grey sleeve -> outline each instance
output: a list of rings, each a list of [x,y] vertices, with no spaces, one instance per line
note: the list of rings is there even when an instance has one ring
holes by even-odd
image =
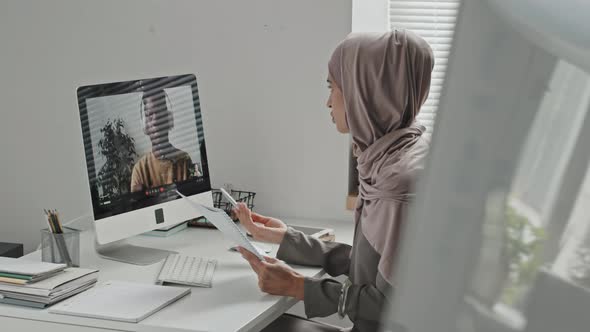
[[[289,227],[281,243],[277,254],[277,258],[286,262],[299,265],[318,266],[322,267],[330,276],[337,276],[343,274],[348,274],[350,267],[350,256],[351,246],[346,244],[331,242],[325,242],[302,233]]]
[[[388,302],[388,300],[385,294],[390,294],[391,287],[378,273],[376,285],[368,284],[361,285],[357,284],[350,285],[348,291],[345,314],[354,322],[360,320],[378,323],[383,309]],[[337,312],[338,308],[338,303],[342,284],[336,280],[330,279],[305,278],[304,299],[305,311],[308,318],[329,316]]]

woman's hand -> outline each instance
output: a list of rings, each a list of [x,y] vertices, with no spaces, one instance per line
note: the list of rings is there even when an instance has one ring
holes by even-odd
[[[251,212],[244,203],[238,203],[238,207],[232,210],[237,216],[242,224],[246,229],[253,236],[255,240],[279,244],[281,243],[287,230],[287,226],[281,220],[264,216]]]
[[[266,261],[260,261],[256,256],[245,249],[240,247],[238,250],[247,261],[258,276],[258,283],[260,290],[266,293],[274,295],[288,296],[293,297],[299,300],[303,300],[304,296],[304,277],[295,271],[283,262],[274,258],[268,257],[264,257]]]

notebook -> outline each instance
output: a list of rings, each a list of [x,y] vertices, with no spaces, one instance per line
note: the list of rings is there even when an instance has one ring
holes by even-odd
[[[80,287],[73,289],[55,296],[43,297],[37,296],[18,293],[9,292],[5,292],[0,295],[0,303],[10,304],[38,308],[45,308],[53,304],[63,300],[77,294],[82,292],[94,286],[96,282],[96,280],[90,281]]]
[[[0,296],[0,303],[7,304],[15,305],[19,306],[23,306],[40,309],[46,308],[48,305],[46,304],[37,302],[22,300],[10,298],[7,298]]]
[[[0,272],[8,274],[24,275],[31,276],[36,276],[45,274],[54,273],[62,270],[66,268],[66,264],[58,264],[35,261],[31,260],[11,258],[7,257],[0,257]]]
[[[7,292],[11,292],[39,296],[43,296],[47,297],[53,295],[59,294],[78,287],[86,283],[91,280],[96,280],[98,271],[93,269],[73,268],[68,268],[63,272],[53,277],[35,283],[23,285],[13,285],[0,283],[0,293]]]
[[[190,293],[190,288],[185,288],[134,283],[122,281],[108,281],[104,283],[61,303],[56,304],[48,310],[51,313],[86,317],[93,318],[129,322],[135,323],[144,319]]]
[[[0,273],[0,283],[4,283],[22,285],[34,283],[39,282],[39,281],[53,277],[63,272],[62,269],[58,271],[52,272],[34,276],[26,275],[12,274],[4,273]]]

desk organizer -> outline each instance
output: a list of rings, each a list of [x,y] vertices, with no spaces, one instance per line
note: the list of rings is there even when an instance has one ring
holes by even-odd
[[[41,232],[42,238],[41,242],[42,246],[42,261],[53,263],[68,264],[68,266],[79,267],[80,265],[80,231],[68,227],[64,227],[64,233],[59,234],[53,233],[48,229],[42,229]]]

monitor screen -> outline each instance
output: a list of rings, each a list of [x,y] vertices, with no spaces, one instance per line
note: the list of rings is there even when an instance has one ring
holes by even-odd
[[[188,196],[211,190],[197,84],[195,75],[181,75],[78,87],[78,102],[94,216],[95,221],[113,216],[177,199],[176,188]]]

